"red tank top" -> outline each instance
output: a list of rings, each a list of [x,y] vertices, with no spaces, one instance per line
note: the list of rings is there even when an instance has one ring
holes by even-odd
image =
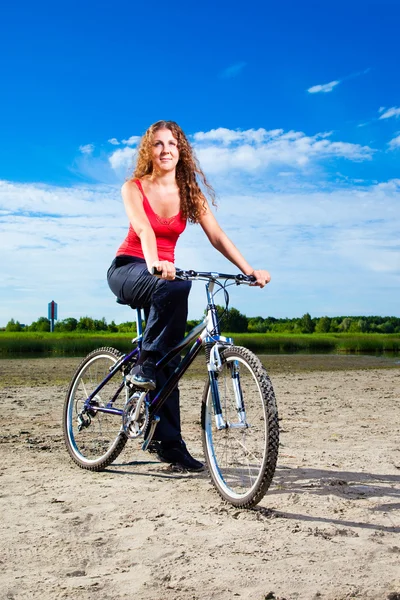
[[[159,216],[153,211],[147,198],[144,193],[140,180],[136,179],[134,180],[141,192],[143,197],[143,207],[152,228],[155,234],[159,259],[174,262],[175,247],[179,236],[184,230],[186,226],[186,219],[182,216],[181,211],[176,215],[167,219]],[[117,251],[117,256],[122,255],[127,255],[144,258],[140,239],[130,223],[127,236]]]

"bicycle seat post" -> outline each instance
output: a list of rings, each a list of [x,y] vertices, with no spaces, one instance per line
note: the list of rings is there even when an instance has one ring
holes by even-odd
[[[137,308],[136,311],[136,325],[137,337],[142,336],[143,331],[142,328],[142,310],[141,308]]]

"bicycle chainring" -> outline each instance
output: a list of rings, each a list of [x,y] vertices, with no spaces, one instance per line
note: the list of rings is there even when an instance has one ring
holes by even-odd
[[[147,428],[149,423],[149,407],[143,392],[135,392],[128,400],[125,405],[122,420],[122,424],[125,435],[129,438],[137,438],[143,435]],[[139,403],[140,405],[137,419],[135,421],[135,414]]]

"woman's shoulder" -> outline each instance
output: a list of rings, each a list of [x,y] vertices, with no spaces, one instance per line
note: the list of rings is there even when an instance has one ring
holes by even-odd
[[[133,179],[129,179],[124,182],[121,189],[130,190],[141,190],[142,188],[141,180],[139,178],[135,178]]]
[[[121,192],[123,196],[131,196],[138,198],[142,198],[142,189],[140,179],[129,179],[123,183],[121,188]]]

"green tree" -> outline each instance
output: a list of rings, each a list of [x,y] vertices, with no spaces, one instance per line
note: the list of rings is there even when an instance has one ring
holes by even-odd
[[[95,331],[95,327],[94,320],[87,316],[85,317],[81,317],[78,322],[77,326],[77,330],[80,331]]]
[[[248,324],[248,318],[244,315],[238,310],[233,307],[224,314],[222,321],[222,326],[223,330],[227,332],[238,333],[242,333],[247,332]]]
[[[15,321],[13,318],[6,324],[5,331],[10,332],[18,332],[23,330],[19,321]]]
[[[135,333],[136,335],[136,322],[125,322],[118,325],[118,332],[123,333]]]
[[[67,318],[63,320],[56,322],[55,327],[55,331],[66,332],[75,331],[77,327],[78,322],[77,319],[73,318]]]
[[[112,333],[118,332],[118,328],[113,319],[109,324],[107,329],[109,330],[107,331],[114,332]]]
[[[335,333],[339,331],[339,326],[341,322],[341,319],[336,318],[332,318],[331,320],[330,329],[330,333]]]
[[[313,333],[315,328],[315,326],[313,322],[309,313],[305,313],[300,320],[299,324],[301,332],[304,333]]]
[[[350,328],[352,323],[352,319],[349,317],[344,317],[338,328],[340,331],[347,332]]]
[[[358,328],[360,332],[365,333],[369,331],[369,325],[367,320],[362,318],[358,320]]]
[[[34,322],[28,327],[29,331],[44,332],[49,332],[50,330],[50,320],[45,317],[39,317],[39,319],[38,320]]]
[[[315,332],[318,333],[328,333],[330,330],[331,323],[331,319],[329,317],[325,316],[319,319],[316,324],[315,328]]]
[[[393,324],[388,321],[383,322],[385,323],[380,324],[377,328],[378,331],[387,334],[394,333],[394,328]]]
[[[107,323],[104,317],[102,319],[98,320],[97,319],[93,320],[93,324],[95,331],[107,331],[108,328]]]
[[[269,320],[261,317],[262,316],[256,316],[258,317],[250,318],[248,321],[248,331],[251,333],[264,333],[270,330]]]
[[[280,319],[273,323],[270,329],[273,333],[288,333],[286,332],[292,333],[299,329],[298,319]]]

